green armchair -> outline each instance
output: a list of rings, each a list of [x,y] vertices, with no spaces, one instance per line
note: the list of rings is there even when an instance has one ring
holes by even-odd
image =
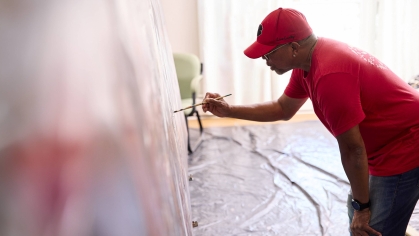
[[[188,53],[173,53],[174,58],[175,66],[181,95],[182,107],[187,107],[196,104],[196,96],[199,90],[199,85],[202,78],[203,66],[202,64],[196,55]],[[184,110],[185,118],[188,134],[188,151],[190,155],[193,152],[190,143],[190,138],[188,121],[188,117],[196,115],[200,128],[200,132],[202,135],[203,129],[200,117],[198,112],[194,107],[190,109]]]

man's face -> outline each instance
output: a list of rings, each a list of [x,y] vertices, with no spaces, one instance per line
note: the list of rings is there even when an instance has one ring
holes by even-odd
[[[292,56],[292,51],[290,47],[291,47],[290,43],[286,44],[280,45],[268,53],[261,57],[266,61],[267,66],[270,67],[271,70],[276,72],[277,74],[281,75],[293,69],[291,66],[290,62],[291,60],[290,56]]]

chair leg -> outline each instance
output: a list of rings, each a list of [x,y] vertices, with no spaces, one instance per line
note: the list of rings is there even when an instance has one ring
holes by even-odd
[[[187,140],[188,150],[188,154],[192,154],[192,151],[190,143],[190,134],[189,129],[187,116],[185,114],[185,119],[187,131],[187,137],[188,135]]]
[[[198,121],[200,129],[200,134],[202,134],[203,130],[203,128],[200,117],[198,111],[195,111],[197,116]]]

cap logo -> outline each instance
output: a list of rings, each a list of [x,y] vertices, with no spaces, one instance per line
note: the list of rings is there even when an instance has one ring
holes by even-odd
[[[293,39],[296,37],[293,35],[291,35],[287,37],[278,38],[277,36],[276,40],[278,41],[285,40]]]
[[[263,30],[263,27],[261,23],[258,28],[257,35],[257,37],[261,35]]]

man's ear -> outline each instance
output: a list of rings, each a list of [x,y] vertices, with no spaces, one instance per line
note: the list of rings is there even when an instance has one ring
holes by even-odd
[[[298,53],[299,49],[301,46],[298,42],[292,42],[291,44],[292,52],[294,53]]]
[[[298,50],[301,46],[298,42],[293,42],[292,41],[291,46],[293,50]]]

